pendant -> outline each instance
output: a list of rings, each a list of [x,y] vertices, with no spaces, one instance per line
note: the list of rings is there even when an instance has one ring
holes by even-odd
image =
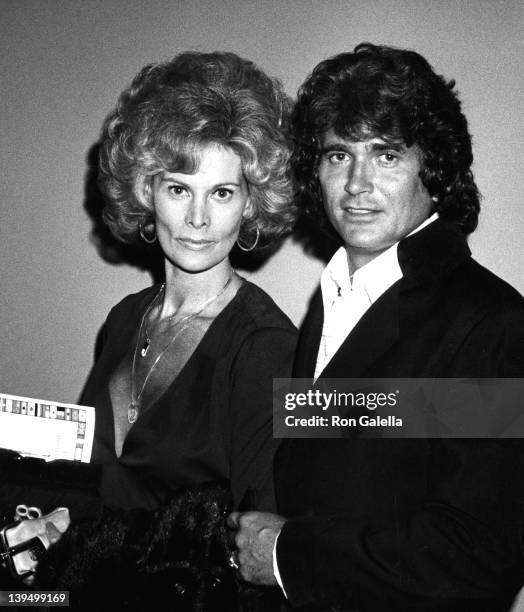
[[[138,416],[138,409],[137,405],[133,402],[128,406],[127,415],[128,421],[130,424],[134,424],[137,420]]]
[[[151,341],[147,334],[141,349],[140,354],[141,357],[145,357],[146,356],[151,343]]]

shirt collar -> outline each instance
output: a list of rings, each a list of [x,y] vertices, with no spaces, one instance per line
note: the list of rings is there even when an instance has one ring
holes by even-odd
[[[337,297],[345,297],[352,288],[363,288],[373,304],[387,289],[403,276],[398,260],[397,251],[399,242],[397,242],[375,258],[357,270],[350,280],[347,256],[344,246],[339,248],[328,263],[321,276],[321,287],[324,309],[325,313],[329,309]],[[437,219],[439,214],[435,213],[410,232],[409,236],[413,235]]]
[[[435,212],[422,223],[408,234],[406,237],[411,236],[416,233],[423,229],[425,227],[439,218],[439,216],[437,212]]]
[[[321,276],[321,284],[322,294],[324,302],[324,306],[330,305],[336,297],[347,293],[351,287],[349,275],[349,271],[346,252],[344,247],[340,247],[335,253],[324,270]]]

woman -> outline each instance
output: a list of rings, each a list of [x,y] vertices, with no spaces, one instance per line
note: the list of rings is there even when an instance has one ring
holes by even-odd
[[[178,55],[170,62],[145,67],[123,93],[103,128],[100,161],[100,184],[108,202],[103,215],[116,237],[128,242],[141,238],[149,244],[157,240],[165,262],[165,283],[127,297],[111,310],[105,325],[103,349],[86,386],[81,403],[96,406],[96,425],[93,461],[103,465],[102,498],[108,507],[155,509],[178,488],[225,480],[230,483],[234,508],[244,501],[261,509],[273,508],[272,465],[272,378],[289,376],[296,330],[267,294],[235,273],[228,259],[235,242],[246,251],[282,235],[292,224],[291,188],[286,169],[289,154],[282,127],[286,123],[289,103],[278,82],[267,77],[255,65],[231,53],[188,53]]]

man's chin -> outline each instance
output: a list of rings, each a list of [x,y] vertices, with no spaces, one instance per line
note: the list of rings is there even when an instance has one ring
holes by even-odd
[[[343,241],[347,250],[355,250],[363,253],[367,252],[371,253],[384,251],[395,242],[386,240],[382,237],[380,237],[373,233],[358,233],[360,234],[350,233],[343,237]]]
[[[344,242],[344,247],[354,268],[357,269],[365,265],[391,247],[395,242],[375,241],[370,240],[368,241],[359,240],[361,241]]]

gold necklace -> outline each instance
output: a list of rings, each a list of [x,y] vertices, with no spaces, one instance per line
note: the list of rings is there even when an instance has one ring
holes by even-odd
[[[128,407],[127,412],[128,423],[132,424],[137,421],[139,414],[139,402],[150,376],[161,359],[183,330],[187,328],[190,322],[204,311],[208,306],[219,298],[227,289],[233,278],[233,270],[231,270],[228,278],[225,284],[218,293],[204,302],[196,312],[188,314],[174,325],[181,326],[157,357],[146,375],[143,383],[137,395],[135,386],[136,366],[136,359],[144,322],[162,292],[165,288],[165,282],[161,287],[159,291],[144,313],[141,320],[137,340],[134,351],[131,374],[131,402]],[[152,341],[146,333],[146,339],[141,351],[141,357],[145,356]]]

